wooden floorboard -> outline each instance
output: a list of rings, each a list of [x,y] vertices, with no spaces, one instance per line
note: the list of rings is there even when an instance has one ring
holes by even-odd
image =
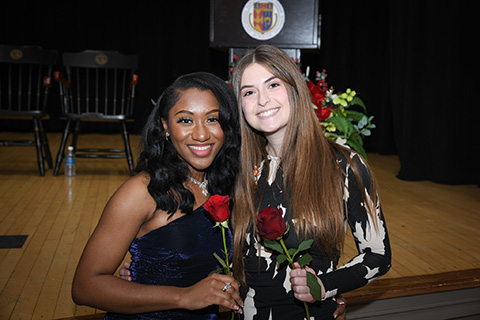
[[[51,169],[47,169],[45,177],[39,177],[34,147],[0,147],[0,235],[29,235],[23,247],[18,249],[0,249],[0,319],[101,319],[103,311],[75,305],[70,296],[70,288],[74,270],[87,239],[93,231],[107,200],[128,176],[127,160],[95,159],[77,159],[77,176],[72,179],[64,178],[62,168],[59,176],[54,177]],[[379,181],[382,205],[387,221],[393,254],[391,270],[387,275],[365,287],[346,294],[349,305],[366,301],[480,286],[480,188],[475,185],[444,185],[426,181],[403,181],[395,178],[400,166],[398,156],[367,154]],[[80,136],[78,143],[94,143],[98,148],[109,144],[122,149],[123,143],[120,135],[93,135]],[[354,256],[356,248],[349,233],[341,262],[345,262]],[[53,133],[48,135],[52,154],[55,159],[61,134]],[[0,139],[28,138],[28,133],[0,132]],[[139,136],[135,134],[132,138],[132,146],[137,155]]]

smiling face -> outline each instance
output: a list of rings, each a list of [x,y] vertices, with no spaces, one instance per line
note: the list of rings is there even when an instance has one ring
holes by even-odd
[[[179,156],[189,165],[192,177],[199,177],[203,176],[203,172],[210,166],[222,147],[224,140],[224,133],[219,122],[219,104],[214,95],[210,90],[202,91],[196,88],[192,88],[181,92],[179,100],[169,111],[168,121],[162,120],[165,130],[169,139],[175,148]]]
[[[255,129],[264,133],[270,143],[274,146],[276,145],[281,146],[284,138],[291,109],[286,85],[263,66],[259,64],[255,63],[246,68],[243,73],[240,86],[241,104],[244,116],[249,125]]]

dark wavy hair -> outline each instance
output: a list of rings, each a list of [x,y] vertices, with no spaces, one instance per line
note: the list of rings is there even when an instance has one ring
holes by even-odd
[[[171,142],[166,140],[166,133],[161,119],[168,121],[170,109],[179,101],[182,92],[194,88],[204,91],[209,90],[213,93],[219,104],[219,121],[225,137],[223,145],[213,162],[205,172],[209,182],[208,189],[211,194],[231,195],[232,190],[238,168],[240,140],[237,105],[236,98],[231,88],[220,78],[210,73],[202,72],[196,72],[179,77],[162,93],[148,119],[143,131],[141,140],[142,148],[135,171],[138,173],[145,170],[150,176],[150,181],[148,187],[149,192],[156,202],[157,208],[171,214],[175,213],[178,209],[187,214],[192,212],[195,201],[194,195],[182,185],[187,179],[189,171],[187,164],[177,155],[177,151]]]

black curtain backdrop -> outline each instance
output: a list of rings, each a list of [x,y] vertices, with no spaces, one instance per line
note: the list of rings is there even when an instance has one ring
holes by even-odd
[[[406,180],[427,180],[447,184],[480,184],[480,172],[477,151],[479,145],[476,127],[480,115],[475,99],[474,79],[478,63],[474,55],[476,18],[473,1],[404,0],[400,1],[370,0],[320,0],[320,13],[322,17],[321,50],[302,50],[302,67],[310,66],[311,77],[316,70],[326,69],[328,83],[338,91],[353,88],[364,101],[377,127],[365,141],[366,151],[384,154],[398,154],[401,164],[398,178]],[[137,93],[135,121],[129,128],[133,133],[139,133],[152,106],[151,100],[158,98],[164,88],[180,75],[196,71],[209,71],[227,80],[228,50],[209,47],[209,1],[150,1],[140,0],[123,4],[107,1],[10,1],[0,6],[0,43],[39,46],[56,49],[60,52],[74,52],[88,49],[113,50],[139,56],[139,84]],[[55,85],[49,110],[51,116],[45,127],[50,132],[62,132],[64,124],[59,118],[59,99]],[[28,130],[25,123],[0,121],[0,130]]]

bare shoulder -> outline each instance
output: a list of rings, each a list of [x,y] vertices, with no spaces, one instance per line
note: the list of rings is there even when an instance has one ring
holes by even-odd
[[[126,209],[130,212],[135,212],[142,213],[142,215],[147,215],[154,212],[156,207],[155,201],[148,191],[148,185],[151,177],[146,173],[143,172],[131,177],[122,184],[112,196],[107,205],[107,207],[120,208]]]
[[[136,192],[147,192],[148,194],[148,185],[150,181],[150,177],[148,173],[144,172],[141,172],[131,177],[124,182],[120,187],[117,192],[121,191]]]
[[[142,197],[149,195],[148,190],[148,185],[150,181],[150,177],[146,172],[142,172],[135,175],[126,180],[119,188],[115,193],[119,193],[123,196]]]

